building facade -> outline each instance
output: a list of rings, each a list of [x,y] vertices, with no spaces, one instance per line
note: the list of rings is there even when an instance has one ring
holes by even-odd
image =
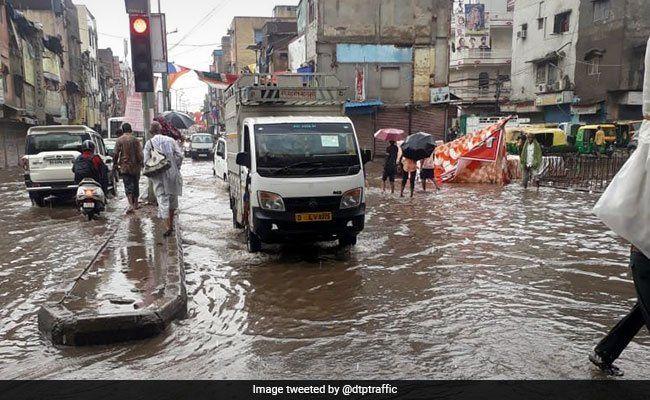
[[[260,51],[259,50],[258,71],[261,73],[275,73],[286,72],[289,70],[288,53],[288,45],[297,36],[297,24],[295,20],[284,20],[280,21],[270,21],[265,24],[262,30],[262,41],[259,45]]]
[[[81,57],[83,70],[82,81],[82,89],[84,94],[86,114],[85,119],[85,124],[91,128],[100,129],[102,125],[100,112],[99,80],[97,55],[98,43],[97,24],[95,18],[85,5],[76,5],[79,24],[79,35],[81,39]]]
[[[346,112],[354,121],[363,147],[375,149],[373,134],[379,128],[399,128],[409,132],[425,131],[442,138],[447,127],[447,105],[432,105],[432,89],[448,86],[449,72],[449,40],[451,9],[452,1],[445,0],[301,0],[298,11],[298,36],[289,46],[289,66],[294,71],[309,71],[336,75],[343,84],[349,88]]]
[[[577,45],[575,103],[572,111],[581,122],[597,122],[621,120],[642,120],[642,91],[644,72],[644,60],[647,40],[650,35],[650,2],[643,0],[599,0],[595,1],[582,1],[580,5],[580,18]]]
[[[263,38],[263,28],[266,23],[273,19],[269,17],[238,17],[233,17],[228,34],[230,41],[230,49],[231,73],[253,72],[259,56],[259,49],[257,44],[262,42]]]
[[[520,0],[515,3],[513,22],[511,86],[512,92],[512,102],[502,107],[503,111],[516,113],[521,116],[528,117],[534,122],[567,122],[572,120],[571,107],[574,101],[576,54],[580,16],[580,0]]]
[[[479,4],[465,0],[456,0],[453,6],[450,63],[450,92],[454,98],[453,103],[457,106],[461,115],[500,115],[500,104],[509,102],[511,94],[510,75],[512,59],[512,38],[513,12],[512,3],[507,0],[482,0]]]

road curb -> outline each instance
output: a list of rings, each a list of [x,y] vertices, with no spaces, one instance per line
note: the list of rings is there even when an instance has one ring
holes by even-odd
[[[173,320],[183,318],[187,311],[187,297],[181,235],[181,230],[178,226],[175,237],[175,249],[177,262],[173,265],[168,265],[166,272],[166,282],[163,295],[164,302],[156,307],[132,311],[98,315],[90,309],[86,309],[73,312],[62,304],[55,302],[44,304],[38,312],[38,327],[40,332],[53,343],[58,345],[75,346],[100,345],[148,338],[162,333]]]

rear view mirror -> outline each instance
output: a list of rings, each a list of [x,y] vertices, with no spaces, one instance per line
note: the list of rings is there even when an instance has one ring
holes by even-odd
[[[364,165],[372,161],[372,154],[371,150],[362,150],[362,160]]]
[[[236,159],[236,164],[243,167],[251,168],[251,162],[249,153],[241,152],[237,154]]]

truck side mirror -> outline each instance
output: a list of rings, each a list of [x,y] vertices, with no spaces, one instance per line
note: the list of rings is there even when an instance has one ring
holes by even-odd
[[[249,153],[241,152],[237,154],[236,159],[236,164],[243,167],[251,168],[251,161]]]
[[[364,165],[372,161],[372,154],[371,150],[362,150],[362,160]]]

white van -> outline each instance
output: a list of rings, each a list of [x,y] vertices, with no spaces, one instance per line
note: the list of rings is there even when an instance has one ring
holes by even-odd
[[[24,176],[26,188],[33,203],[42,207],[46,197],[53,195],[63,197],[74,197],[79,186],[75,184],[72,169],[74,161],[80,154],[81,146],[84,140],[92,140],[95,144],[97,154],[104,160],[111,173],[113,166],[113,159],[108,155],[102,136],[88,127],[79,125],[71,126],[62,125],[60,126],[42,126],[30,128],[27,133],[25,156],[20,160],[24,170]],[[115,182],[110,172],[109,192],[115,193]]]
[[[227,182],[228,178],[227,151],[227,144],[225,139],[221,138],[217,142],[214,156],[213,169],[213,175],[218,177],[222,179]]]
[[[206,157],[211,160],[214,156],[214,148],[215,146],[213,137],[211,134],[203,133],[197,133],[190,136],[189,150],[188,151],[190,156],[193,160],[197,160],[200,157]]]

